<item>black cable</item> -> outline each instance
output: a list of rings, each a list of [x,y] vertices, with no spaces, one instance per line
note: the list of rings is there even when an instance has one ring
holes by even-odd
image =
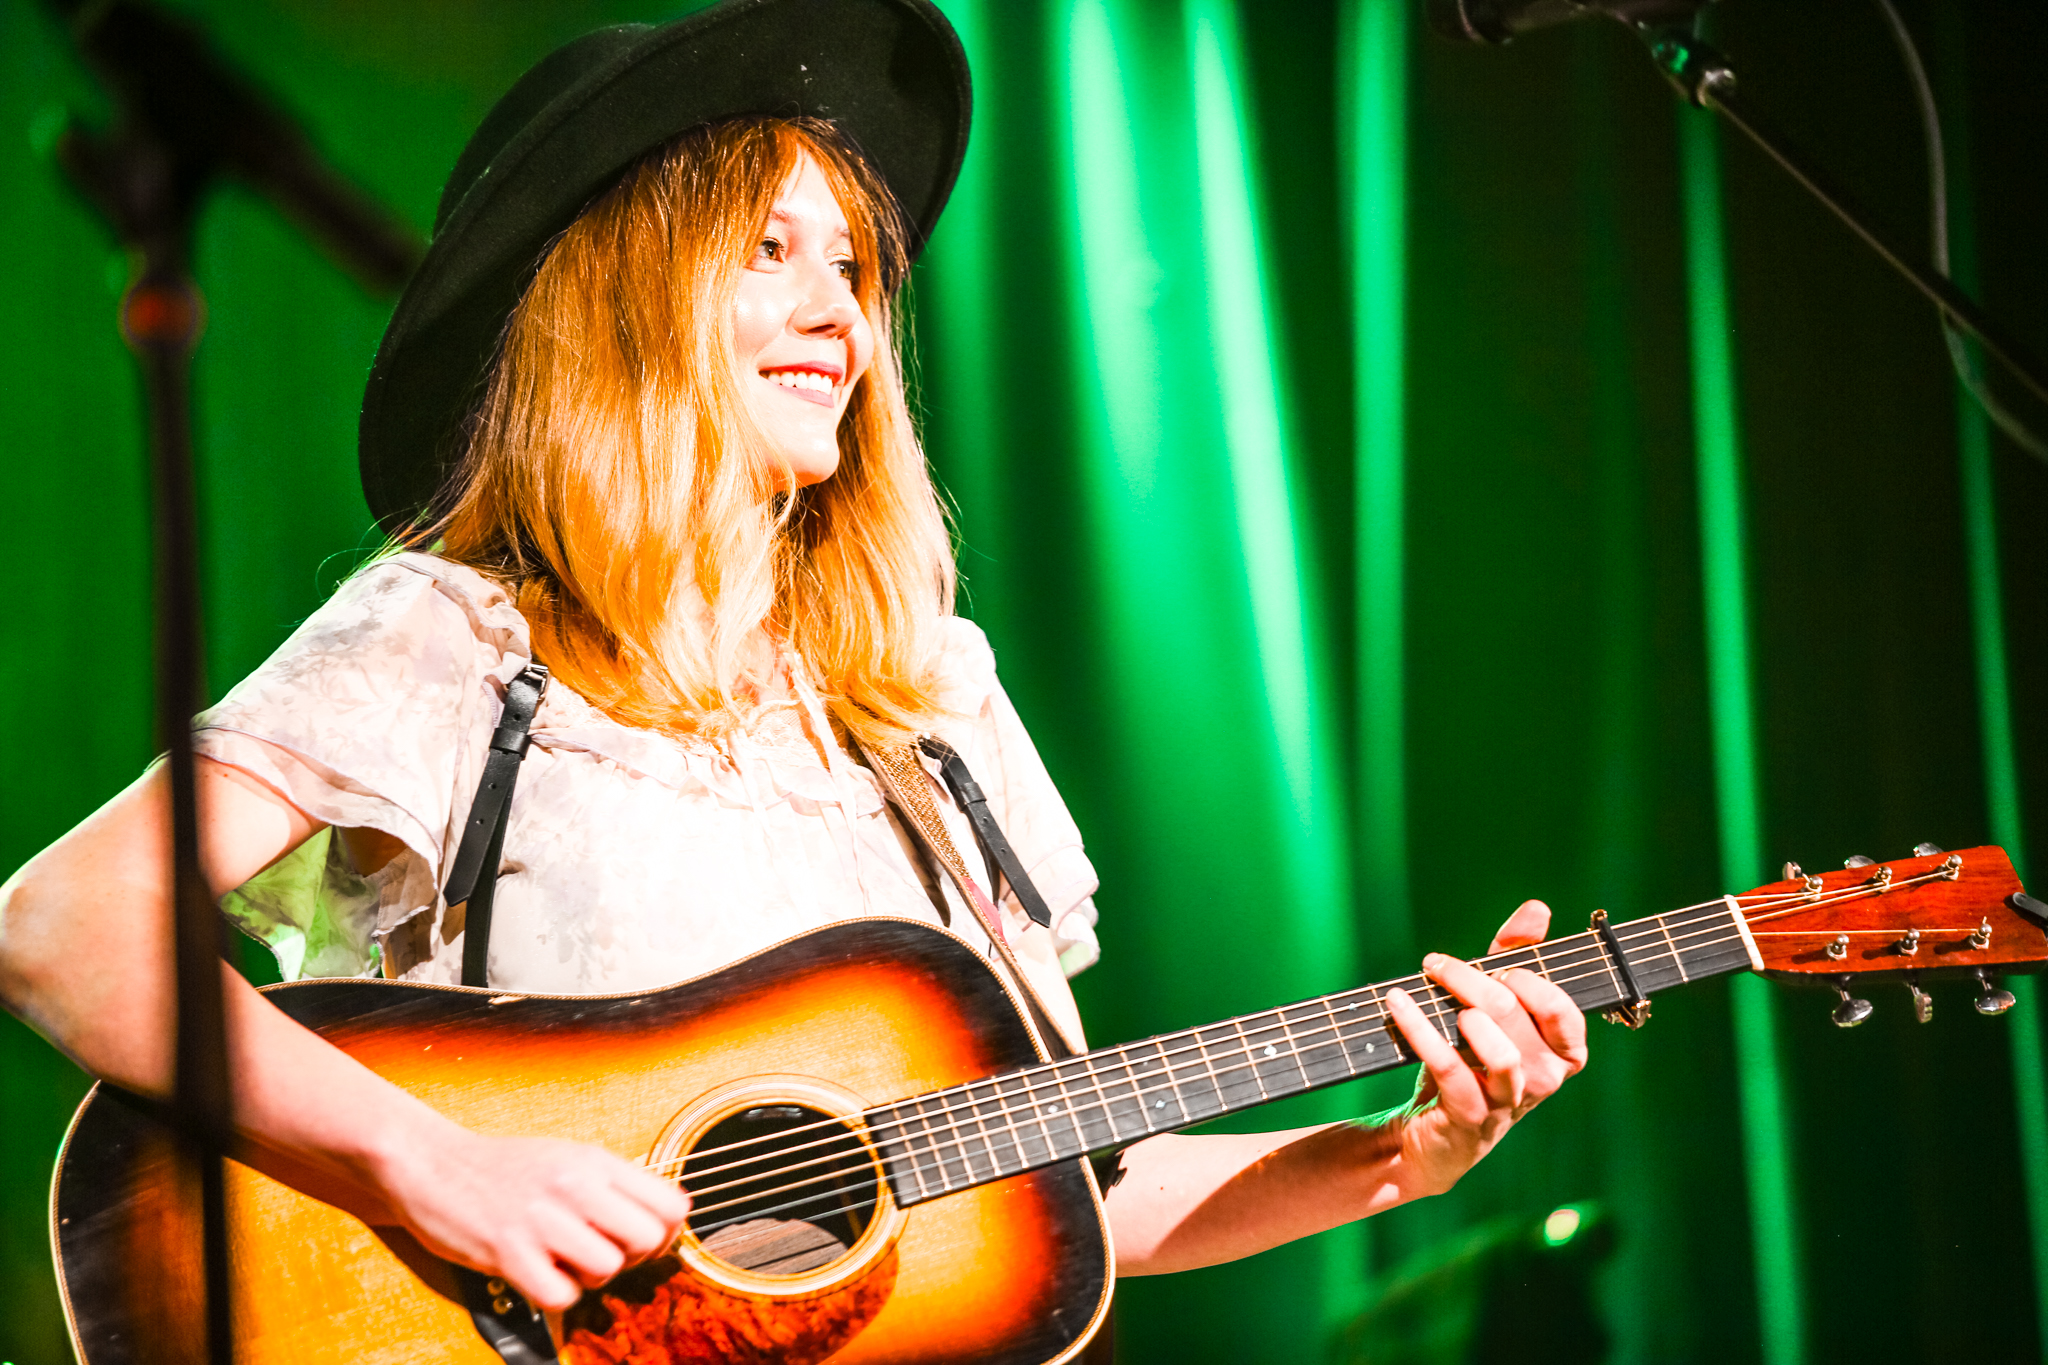
[[[1898,47],[1918,103],[1928,155],[1933,265],[1944,278],[1951,278],[1948,194],[1945,149],[1935,96],[1915,42],[1891,0],[1874,0],[1885,18]],[[2034,457],[2048,463],[2048,446],[1992,395],[1962,334],[1955,327],[1945,312],[1939,318],[1955,372],[1964,388],[2006,436]]]

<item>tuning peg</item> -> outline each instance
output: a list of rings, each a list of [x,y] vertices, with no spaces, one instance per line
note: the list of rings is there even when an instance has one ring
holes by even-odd
[[[1912,851],[1915,856],[1931,856],[1941,854],[1946,850],[1930,842],[1923,842],[1915,845]]]
[[[1869,1001],[1852,997],[1847,988],[1852,978],[1847,975],[1836,979],[1836,988],[1840,997],[1840,1002],[1831,1015],[1833,1021],[1838,1027],[1851,1028],[1863,1023],[1874,1011]]]
[[[1872,866],[1875,860],[1861,854],[1852,856],[1845,860],[1844,867],[1851,869]]]
[[[1850,946],[1849,934],[1844,933],[1839,935],[1829,943],[1825,951],[1826,956],[1831,960],[1838,961],[1847,959]]]
[[[1915,1016],[1918,1022],[1924,1024],[1931,1022],[1933,1011],[1933,998],[1921,989],[1916,973],[1905,976],[1905,984],[1912,997]]]
[[[1983,919],[1978,930],[1973,933],[1967,941],[1969,947],[1974,950],[1985,950],[1991,946],[1993,930],[1988,917]]]
[[[1787,861],[1782,865],[1783,879],[1789,881],[1803,879],[1803,871],[1799,863],[1792,861]]]
[[[1974,973],[1980,985],[1980,993],[1973,1005],[1978,1012],[1989,1017],[2002,1014],[2014,1006],[2017,1000],[2011,992],[1994,986],[1985,968],[1976,968]]]

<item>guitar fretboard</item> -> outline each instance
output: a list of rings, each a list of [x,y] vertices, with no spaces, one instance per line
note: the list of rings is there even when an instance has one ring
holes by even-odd
[[[870,1110],[864,1119],[882,1154],[897,1202],[905,1206],[1412,1062],[1416,1059],[1390,1023],[1382,998],[1391,987],[1404,989],[1455,1045],[1460,1002],[1419,974],[986,1078]],[[1724,899],[1611,928],[1636,984],[1646,996],[1685,983],[1751,968],[1740,910]],[[1586,933],[1492,955],[1475,964],[1487,972],[1524,967],[1557,983],[1588,1013],[1615,1008],[1631,999],[1614,956],[1596,933]]]

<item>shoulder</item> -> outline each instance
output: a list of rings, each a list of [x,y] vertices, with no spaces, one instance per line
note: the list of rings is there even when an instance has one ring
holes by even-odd
[[[984,632],[973,621],[957,616],[944,616],[938,622],[933,665],[942,704],[946,710],[959,714],[976,715],[984,709],[992,695],[1000,690],[993,650]]]
[[[472,567],[428,554],[406,551],[377,560],[348,579],[308,624],[318,622],[329,629],[351,625],[370,633],[381,628],[405,632],[426,629],[438,634],[463,633],[523,655],[529,652],[527,624],[503,586]]]
[[[354,574],[255,671],[236,685],[204,719],[207,724],[247,726],[257,712],[274,716],[291,710],[338,717],[351,706],[376,701],[432,709],[433,698],[473,691],[490,679],[515,673],[531,655],[526,624],[502,588],[470,568],[428,555],[408,553],[382,558]]]

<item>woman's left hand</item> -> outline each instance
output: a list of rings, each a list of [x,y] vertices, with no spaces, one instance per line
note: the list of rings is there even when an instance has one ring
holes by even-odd
[[[1423,1066],[1413,1101],[1391,1120],[1400,1130],[1400,1153],[1394,1169],[1405,1198],[1446,1191],[1523,1116],[1585,1066],[1587,1056],[1585,1018],[1565,990],[1533,972],[1516,967],[1491,977],[1464,961],[1433,953],[1423,961],[1426,975],[1465,1005],[1455,1019],[1469,1059],[1452,1046],[1406,992],[1391,989],[1385,997],[1393,1022]],[[1487,953],[1540,942],[1549,928],[1550,910],[1539,901],[1527,901],[1513,913],[1495,937]]]

